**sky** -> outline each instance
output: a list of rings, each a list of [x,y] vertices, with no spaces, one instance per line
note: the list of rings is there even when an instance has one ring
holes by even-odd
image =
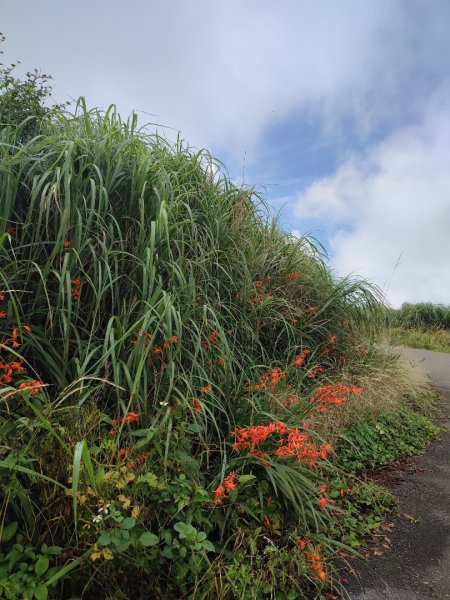
[[[76,4],[57,0],[0,0],[0,30],[6,35],[3,62],[21,61],[22,70],[37,68],[53,76],[54,97],[60,101],[85,96],[90,106],[105,107],[114,102],[123,116],[137,110],[142,123],[156,123],[159,131],[173,138],[178,132],[195,148],[207,148],[225,165],[231,178],[256,188],[286,231],[315,237],[326,249],[336,276],[358,275],[380,286],[390,304],[425,301],[450,304],[450,40],[450,2],[446,0],[132,0],[77,0]]]

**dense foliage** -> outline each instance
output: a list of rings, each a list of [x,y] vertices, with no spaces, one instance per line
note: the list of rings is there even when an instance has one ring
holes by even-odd
[[[81,100],[74,115],[54,110],[38,112],[34,129],[28,131],[20,113],[2,121],[0,136],[0,474],[1,513],[0,586],[5,598],[278,598],[295,598],[324,593],[337,585],[325,561],[340,540],[350,547],[360,544],[352,524],[364,502],[381,497],[378,489],[351,488],[330,461],[334,450],[320,434],[322,419],[362,393],[357,380],[362,367],[370,369],[373,351],[366,341],[382,314],[376,291],[362,281],[335,278],[311,240],[292,238],[265,217],[264,206],[252,191],[233,185],[206,151],[194,152],[179,141],[174,147],[160,137],[138,129],[135,116],[123,123],[112,106],[106,113],[88,111]],[[13,107],[15,96],[1,96],[3,103]],[[376,504],[379,516],[389,500]]]
[[[428,303],[404,303],[400,309],[390,309],[387,313],[387,323],[391,326],[400,326],[405,328],[426,329],[445,329],[450,330],[450,306]]]

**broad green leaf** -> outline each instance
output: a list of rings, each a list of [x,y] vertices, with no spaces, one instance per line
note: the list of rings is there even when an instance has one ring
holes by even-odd
[[[154,534],[150,532],[143,532],[139,538],[139,542],[145,547],[149,547],[157,545],[159,541],[158,537]]]
[[[3,542],[7,542],[11,540],[15,534],[17,530],[18,526],[18,522],[17,521],[13,521],[2,530],[0,534],[0,541]]]
[[[34,597],[35,595],[36,600],[47,600],[48,596],[48,588],[42,584],[38,584],[35,589],[34,592]]]
[[[35,572],[38,577],[40,577],[48,570],[49,564],[49,558],[45,555],[40,555],[35,565]]]

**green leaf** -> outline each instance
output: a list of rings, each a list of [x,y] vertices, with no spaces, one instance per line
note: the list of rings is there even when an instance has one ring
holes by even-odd
[[[103,531],[100,535],[97,543],[102,546],[106,546],[110,544],[111,542],[111,536],[109,532],[107,531]]]
[[[35,572],[38,577],[41,577],[47,570],[49,566],[49,558],[45,555],[40,555],[35,565]]]
[[[121,528],[126,530],[130,529],[134,527],[136,523],[135,519],[130,517],[126,517],[121,523]]]
[[[207,540],[205,540],[202,544],[203,549],[210,552],[215,552],[215,547],[211,541]]]
[[[42,584],[38,584],[35,589],[34,592],[34,597],[35,595],[36,600],[47,600],[48,596],[48,588]]]
[[[3,529],[0,533],[0,541],[3,542],[7,542],[11,540],[15,534],[17,530],[18,526],[18,522],[17,521],[13,521]]]
[[[245,475],[241,475],[238,479],[238,482],[244,484],[257,478],[256,477],[256,476],[252,474],[243,474]]]
[[[159,538],[154,534],[150,532],[143,532],[139,538],[139,541],[143,546],[148,547],[157,545],[159,541]]]
[[[140,483],[146,483],[151,487],[158,487],[159,483],[158,478],[155,474],[151,472],[148,472],[138,478],[137,482]]]

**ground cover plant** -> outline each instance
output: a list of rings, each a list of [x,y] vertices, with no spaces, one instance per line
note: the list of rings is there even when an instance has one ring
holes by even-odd
[[[87,109],[82,99],[72,114],[56,109],[23,119],[3,109],[10,99],[3,94],[0,113],[4,117],[0,131],[0,526],[0,587],[5,598],[262,598],[333,597],[336,584],[326,559],[339,550],[358,546],[368,526],[360,507],[373,505],[379,516],[390,503],[378,490],[351,483],[335,462],[326,422],[347,405],[366,402],[365,376],[375,378],[380,353],[368,341],[381,320],[382,308],[376,289],[362,281],[336,278],[311,240],[292,238],[265,216],[264,206],[252,191],[233,184],[207,152],[190,150],[181,140],[174,145],[139,128],[135,116],[123,122],[112,107],[105,113]]]

